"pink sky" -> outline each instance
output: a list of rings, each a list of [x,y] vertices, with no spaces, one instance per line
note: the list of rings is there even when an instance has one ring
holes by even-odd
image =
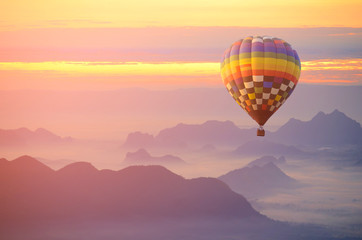
[[[346,84],[361,85],[361,78],[360,43],[362,39],[362,30],[358,28],[260,28],[226,27],[148,27],[144,28],[46,28],[24,29],[9,31],[0,31],[0,71],[2,75],[0,89],[62,89],[66,90],[97,89],[110,89],[137,86],[157,88],[216,86],[220,83],[218,64],[224,49],[235,40],[248,35],[272,35],[280,37],[291,43],[298,52],[303,63],[303,69],[300,81],[306,83],[335,84]]]
[[[249,35],[268,35],[282,38],[291,44],[297,50],[302,62],[301,84],[348,85],[362,85],[362,70],[361,51],[362,33],[361,2],[356,0],[332,0],[326,4],[320,1],[304,0],[288,1],[282,0],[270,1],[266,0],[250,1],[231,0],[226,2],[216,1],[208,1],[206,7],[204,1],[192,0],[178,1],[144,0],[135,2],[119,0],[89,1],[68,0],[52,1],[37,0],[31,1],[16,0],[3,2],[0,11],[0,92],[19,97],[7,102],[0,102],[0,113],[7,118],[1,120],[0,128],[34,127],[46,127],[59,130],[63,135],[72,135],[72,132],[81,131],[87,135],[97,135],[87,131],[100,131],[98,126],[107,125],[111,134],[116,128],[130,129],[127,124],[137,125],[137,120],[120,125],[122,114],[114,118],[105,116],[101,113],[91,117],[77,116],[79,110],[66,115],[67,110],[62,108],[64,115],[57,116],[52,107],[46,111],[37,111],[32,122],[28,120],[38,106],[23,107],[30,104],[26,96],[19,95],[18,90],[42,90],[28,93],[29,98],[54,90],[77,91],[111,91],[133,87],[153,89],[204,88],[219,88],[224,90],[219,69],[219,62],[225,49],[237,40]],[[194,114],[167,120],[165,115],[155,116],[162,126],[183,121],[202,121],[212,116],[205,116],[194,118]],[[64,99],[56,99],[55,102],[66,103],[69,108],[73,104]],[[145,125],[141,120],[150,116],[139,116],[139,125]],[[97,122],[97,128],[91,130],[94,122]],[[135,118],[130,110],[130,119]],[[78,104],[81,99],[74,97]],[[142,104],[143,99],[139,97],[138,101]],[[83,125],[87,129],[80,130]]]

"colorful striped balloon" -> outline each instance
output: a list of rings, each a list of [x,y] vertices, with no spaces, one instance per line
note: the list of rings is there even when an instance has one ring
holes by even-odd
[[[263,37],[258,36],[254,37],[251,36],[235,42],[225,52],[221,64],[221,73],[224,84],[231,95],[238,104],[262,127],[267,121],[280,107],[292,93],[297,84],[301,70],[300,60],[296,51],[292,49],[291,45],[284,41],[278,38],[265,36]]]

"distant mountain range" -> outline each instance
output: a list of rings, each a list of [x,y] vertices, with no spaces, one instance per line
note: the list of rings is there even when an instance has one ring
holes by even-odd
[[[78,91],[74,90],[68,91],[47,91],[27,90],[5,91],[0,92],[2,103],[1,110],[1,116],[6,117],[0,122],[7,126],[11,121],[11,116],[17,116],[18,120],[11,124],[21,124],[23,115],[32,127],[45,119],[51,122],[59,121],[59,116],[66,116],[75,128],[82,128],[85,123],[94,127],[94,131],[89,129],[87,136],[98,136],[98,129],[103,129],[116,137],[112,124],[105,126],[103,121],[93,121],[100,116],[107,116],[116,121],[121,119],[125,122],[143,122],[147,117],[147,128],[143,127],[137,130],[147,131],[158,129],[173,125],[177,119],[191,123],[198,123],[212,119],[221,121],[230,120],[238,124],[245,124],[249,125],[253,122],[248,115],[233,101],[222,86],[208,88],[187,88],[164,90],[155,90],[140,88],[130,88],[114,89],[107,91]],[[299,119],[310,119],[320,111],[327,113],[338,109],[354,119],[362,123],[362,109],[355,106],[362,101],[362,86],[339,86],[307,84],[299,84],[297,89],[282,108],[269,120],[268,125],[279,125],[287,121],[292,117]],[[127,130],[129,125],[125,124],[126,128],[118,129],[123,132]],[[147,100],[139,102],[140,96]],[[7,103],[20,103],[15,105]],[[22,99],[27,101],[19,101]]]
[[[175,127],[162,130],[159,133],[155,138],[159,143],[164,144],[171,143],[175,145],[204,145],[208,144],[222,146],[238,145],[239,143],[255,137],[255,130],[253,129],[247,130],[238,128],[234,123],[230,121],[226,121],[222,122],[213,120],[214,121],[208,121],[204,123],[199,125],[195,124],[179,124]]]
[[[240,152],[246,153],[249,151],[265,151],[261,154],[273,154],[280,153],[272,148],[276,147],[283,152],[280,154],[305,154],[303,151],[289,145],[324,146],[329,146],[351,144],[362,144],[362,129],[359,123],[337,110],[327,114],[320,112],[313,118],[309,121],[302,121],[294,119],[290,119],[287,123],[274,132],[267,132],[263,140],[266,140],[270,142],[258,142],[257,146],[263,145],[264,148],[248,150],[249,145],[254,144],[245,145],[240,147]],[[202,124],[179,124],[174,127],[162,130],[155,137],[149,134],[130,133],[124,145],[130,147],[137,148],[145,146],[168,147],[172,147],[203,146],[208,144],[218,146],[222,146],[237,147],[251,141],[261,140],[261,138],[256,136],[256,129],[240,129],[233,123],[229,121],[222,122],[218,121],[208,121]],[[287,146],[281,145],[286,144]]]
[[[21,128],[17,129],[13,129],[7,130],[0,129],[0,146],[9,147],[21,147],[30,145],[43,144],[41,145],[47,144],[51,144],[68,143],[73,141],[73,139],[69,137],[63,138],[43,128],[39,128],[34,131],[32,131],[26,128]]]
[[[152,156],[144,149],[141,148],[135,152],[129,152],[127,153],[125,158],[124,163],[128,165],[159,165],[164,166],[177,165],[181,165],[186,164],[186,162],[180,158],[176,156],[171,155],[157,156],[159,157]]]
[[[123,146],[134,148],[138,148],[152,146],[150,147],[186,148],[190,146],[195,146],[202,147],[206,145],[210,146],[213,145],[222,146],[227,145],[238,146],[242,142],[255,138],[255,129],[247,130],[238,128],[235,124],[230,121],[219,122],[221,121],[210,120],[202,124],[186,124],[180,123],[174,127],[161,130],[158,135],[154,136],[146,133],[134,132],[129,134]]]
[[[270,135],[274,138],[283,143],[307,145],[335,145],[358,144],[362,144],[362,129],[360,124],[356,121],[348,117],[343,113],[337,110],[336,110],[331,113],[327,114],[320,112],[309,121],[304,122],[296,119],[291,119],[276,132]]]
[[[266,155],[268,156],[264,156],[253,161],[248,164],[247,167],[250,167],[257,166],[261,167],[269,163],[274,163],[272,164],[279,165],[286,164],[286,160],[284,156],[278,157],[280,158],[275,158],[274,156]]]
[[[126,149],[135,149],[152,147],[169,148],[196,148],[200,149],[204,146],[212,146],[243,147],[242,145],[251,141],[260,141],[261,137],[256,137],[256,129],[241,129],[230,121],[220,121],[213,120],[200,124],[185,124],[181,123],[173,127],[161,130],[156,136],[147,133],[135,132],[130,133],[123,145]],[[296,149],[292,149],[289,145],[322,146],[337,146],[351,144],[358,145],[362,145],[362,129],[359,123],[353,120],[340,111],[336,110],[331,113],[327,114],[320,112],[309,121],[303,121],[291,119],[275,132],[267,132],[263,140],[279,144],[273,146],[279,148],[288,153],[293,154],[305,154]],[[0,129],[0,147],[21,147],[34,145],[59,144],[69,143],[75,141],[70,137],[63,138],[47,130],[42,128],[32,131],[26,128],[20,128],[9,130]],[[272,146],[266,142],[262,143],[258,142],[258,145],[263,144],[271,150]],[[273,150],[261,154],[274,154]],[[286,144],[286,147],[280,144]]]
[[[160,166],[133,166],[117,171],[97,169],[87,162],[79,162],[73,163],[57,171],[51,169],[32,157],[24,156],[11,161],[0,159],[0,239],[28,240],[69,239],[88,239],[92,240],[105,239],[143,240],[148,239],[198,240],[243,239],[278,239],[282,240],[301,239],[337,240],[328,229],[305,225],[301,226],[274,221],[258,213],[243,196],[234,192],[223,182],[214,178],[185,179]],[[272,162],[263,167],[273,169]]]
[[[250,163],[245,167],[231,171],[219,177],[219,179],[226,183],[234,191],[242,194],[249,199],[252,199],[268,195],[274,192],[278,189],[287,189],[294,188],[298,186],[298,182],[292,178],[287,175],[276,166],[273,162],[281,161],[273,157],[263,157],[265,158],[258,159]]]
[[[71,164],[57,171],[51,169],[30,156],[23,156],[12,161],[0,159],[0,222],[13,221],[52,221],[78,219],[116,219],[120,220],[135,216],[150,219],[162,217],[182,217],[195,218],[206,217],[243,219],[249,217],[267,219],[255,211],[244,197],[231,191],[222,181],[212,178],[200,178],[188,180],[171,172],[162,166],[133,166],[118,171],[104,170],[98,170],[89,163],[79,162]]]
[[[150,134],[146,133],[137,132],[133,132],[129,134],[128,134],[127,138],[124,144],[123,143],[123,147],[130,148],[134,148],[132,147],[139,148],[146,148],[152,146],[156,145],[155,144],[154,136]]]

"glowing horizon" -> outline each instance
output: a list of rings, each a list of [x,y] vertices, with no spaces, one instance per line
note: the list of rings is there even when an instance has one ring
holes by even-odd
[[[224,50],[234,41],[243,36],[263,34],[279,37],[291,43],[303,61],[301,83],[339,84],[361,85],[361,63],[359,51],[362,34],[362,17],[359,12],[362,6],[362,2],[355,0],[332,0],[327,3],[309,0],[297,0],[292,2],[284,0],[271,1],[243,2],[233,0],[229,2],[188,0],[180,2],[159,0],[131,2],[107,0],[101,2],[75,0],[52,1],[36,0],[29,2],[21,0],[3,2],[0,18],[0,90],[11,89],[110,89],[122,87],[145,86],[152,88],[222,86],[220,82],[219,61]]]
[[[197,86],[200,87],[216,86],[221,83],[218,62],[106,62],[76,62],[58,61],[56,62],[0,62],[0,72],[3,76],[0,90],[11,89],[21,89],[31,87],[33,89],[40,89],[44,88],[57,89],[61,88],[68,89],[74,89],[81,88],[88,84],[96,86],[96,89],[111,89],[115,87],[128,86],[152,86],[152,83],[157,83],[168,87],[172,86],[183,87]],[[362,84],[360,77],[362,69],[362,59],[319,59],[321,60],[302,61],[302,75],[299,83],[317,83],[324,84],[328,83],[337,84]],[[318,73],[315,78],[313,76],[321,71],[325,73],[321,77]],[[48,77],[39,78],[42,74]],[[343,76],[337,80],[336,76]],[[34,81],[28,84],[30,79]]]

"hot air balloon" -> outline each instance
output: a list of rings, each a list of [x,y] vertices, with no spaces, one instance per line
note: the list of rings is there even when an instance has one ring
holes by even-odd
[[[297,85],[301,70],[300,60],[296,51],[285,41],[278,38],[266,36],[261,37],[257,36],[254,37],[250,36],[233,43],[224,53],[221,63],[221,75],[225,86],[230,94],[234,99],[259,125],[257,132],[258,137],[266,135],[263,126],[268,120],[285,102],[290,96]]]

